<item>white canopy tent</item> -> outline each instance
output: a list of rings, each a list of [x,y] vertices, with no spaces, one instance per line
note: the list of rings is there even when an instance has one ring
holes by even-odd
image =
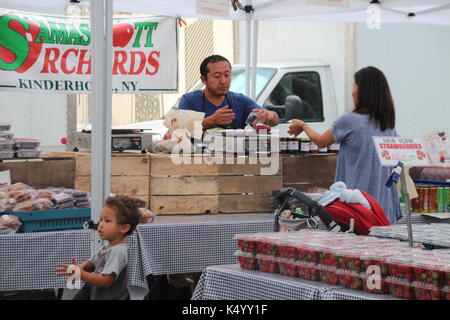
[[[374,10],[378,10],[380,23],[420,23],[450,25],[450,0],[319,0],[241,0],[242,6],[251,6],[251,10],[240,10],[234,11],[229,1],[229,17],[218,17],[200,14],[196,12],[197,0],[82,0],[80,4],[91,6],[91,15],[93,47],[93,62],[92,95],[93,107],[92,140],[92,219],[97,222],[104,199],[109,194],[111,110],[111,68],[112,46],[111,42],[112,16],[113,11],[181,17],[206,18],[220,18],[247,21],[247,73],[251,62],[256,71],[256,37],[258,25],[257,20],[291,20],[314,21],[351,22],[366,22]],[[65,7],[70,4],[70,0],[41,0],[37,2],[30,0],[0,0],[0,7],[8,8],[9,6],[52,7],[58,6]],[[327,2],[332,3],[340,2],[344,5],[318,5],[317,2]],[[256,73],[255,71],[250,78],[255,82]],[[250,88],[249,81],[246,88]]]

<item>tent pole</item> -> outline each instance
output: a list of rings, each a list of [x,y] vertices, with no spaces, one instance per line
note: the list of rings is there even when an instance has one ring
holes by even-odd
[[[91,40],[92,50],[92,84],[91,101],[93,102],[92,111],[92,162],[91,185],[92,192],[91,219],[98,224],[101,210],[103,206],[105,197],[109,194],[110,184],[111,128],[111,70],[112,14],[112,0],[91,0],[90,4],[91,8],[91,32],[92,36]],[[91,249],[93,253],[98,250],[102,243],[98,236],[97,232],[93,232],[91,239]],[[109,14],[110,16],[106,24],[111,30],[105,30],[105,14]],[[110,47],[107,49],[108,41]],[[108,33],[111,38],[108,40]]]
[[[246,51],[245,76],[246,81],[245,84],[245,94],[246,96],[250,96],[250,80],[251,75],[250,75],[251,53],[251,43],[252,29],[251,31],[252,24],[251,26],[252,17],[250,12],[246,12]]]
[[[251,96],[250,96],[254,101],[256,98],[256,85],[257,65],[257,58],[258,48],[257,50],[258,42],[258,33],[259,21],[257,20],[253,20],[252,35],[252,53],[251,80]]]

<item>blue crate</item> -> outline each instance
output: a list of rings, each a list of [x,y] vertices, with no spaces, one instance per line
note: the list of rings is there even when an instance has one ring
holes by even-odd
[[[38,232],[52,231],[72,229],[81,229],[84,227],[84,223],[90,220],[91,216],[91,208],[74,208],[70,209],[62,209],[20,212],[16,211],[4,212],[7,214],[18,216],[22,224],[20,230],[20,231],[25,233]]]

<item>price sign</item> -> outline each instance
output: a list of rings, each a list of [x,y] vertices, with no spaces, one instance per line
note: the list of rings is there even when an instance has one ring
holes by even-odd
[[[428,156],[425,150],[425,146],[421,138],[390,137],[373,137],[374,144],[380,161],[383,166],[395,166],[399,161],[403,162],[405,166],[416,166],[418,165],[425,166],[430,164]]]

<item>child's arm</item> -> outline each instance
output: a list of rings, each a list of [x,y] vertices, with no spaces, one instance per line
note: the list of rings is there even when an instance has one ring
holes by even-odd
[[[95,268],[91,261],[89,260],[88,260],[84,262],[80,265],[80,269],[88,272],[93,272]]]
[[[82,270],[80,274],[80,276],[81,280],[86,282],[92,285],[97,286],[103,288],[110,288],[116,279],[116,275],[113,273],[108,275],[102,274],[96,274],[92,273]]]

